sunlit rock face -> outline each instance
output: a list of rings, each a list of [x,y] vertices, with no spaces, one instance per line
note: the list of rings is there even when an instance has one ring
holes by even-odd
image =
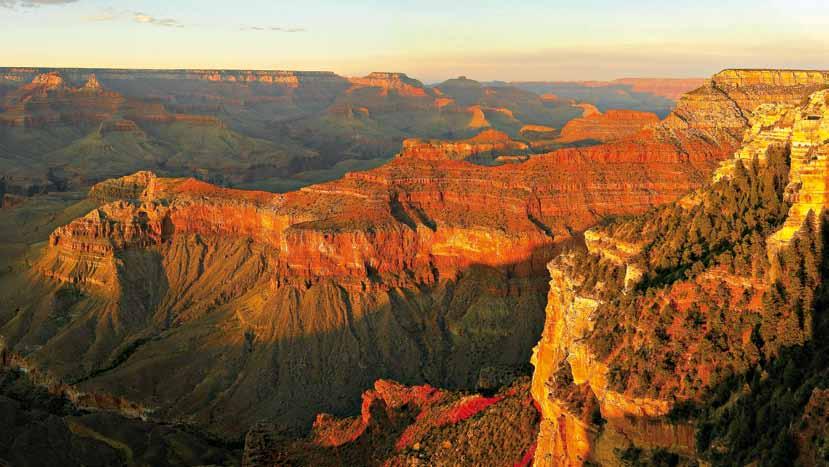
[[[431,94],[426,89],[422,83],[409,77],[404,73],[374,72],[362,78],[352,78],[349,80],[353,87],[372,87],[381,89],[386,94],[390,91],[394,91],[405,96],[413,96],[424,97]]]
[[[751,325],[735,325],[730,330],[734,345],[744,350],[706,351],[708,362],[687,368],[679,364],[668,374],[685,374],[686,382],[653,380],[646,396],[628,386],[613,382],[606,360],[630,348],[610,348],[610,357],[600,357],[593,334],[597,322],[613,318],[602,314],[605,283],[598,282],[585,288],[586,278],[597,273],[580,267],[575,255],[562,255],[548,265],[551,277],[544,331],[531,359],[535,369],[531,390],[543,413],[535,462],[539,466],[600,464],[617,465],[621,461],[614,455],[632,445],[647,449],[663,449],[693,459],[697,456],[694,425],[667,417],[679,402],[699,401],[703,393],[689,388],[687,374],[696,375],[706,384],[713,384],[720,368],[747,369],[761,358],[751,342]],[[785,318],[764,315],[762,297],[780,273],[777,256],[804,230],[809,211],[819,220],[826,206],[826,180],[828,171],[825,164],[827,99],[823,73],[726,71],[715,76],[711,83],[685,97],[658,130],[693,127],[692,133],[703,129],[731,141],[741,120],[747,121],[740,148],[716,170],[713,180],[734,178],[739,166],[766,165],[773,157],[791,160],[785,197],[792,205],[779,231],[771,230],[765,240],[771,265],[765,276],[752,275],[750,264],[745,271],[729,271],[722,267],[712,267],[687,280],[680,280],[653,291],[658,303],[671,303],[680,313],[695,303],[708,302],[714,295],[741,297],[747,313],[763,317],[771,328],[778,326],[778,341],[765,347],[766,354],[787,345],[797,345],[812,331],[807,317],[800,331],[783,330]],[[608,228],[593,228],[584,233],[588,256],[614,265],[624,271],[624,278],[612,290],[619,294],[633,293],[633,288],[645,278],[649,242],[646,232],[616,239]],[[687,209],[702,201],[698,191],[677,202],[677,209]],[[685,342],[688,336],[675,322],[665,339]],[[803,433],[811,433],[824,422],[804,415]],[[636,342],[642,337],[628,328],[618,341]],[[809,406],[822,404],[822,394],[815,393]],[[803,458],[813,459],[814,452],[806,450]],[[736,110],[717,116],[724,107]],[[682,343],[683,348],[693,348],[693,344]]]
[[[520,154],[527,151],[528,145],[522,142],[513,140],[505,133],[495,130],[485,130],[474,137],[459,141],[431,140],[408,139],[403,142],[403,146],[400,156],[436,160],[463,160],[473,158],[477,156],[495,156],[499,154]]]
[[[829,203],[829,162],[829,147],[826,143],[829,139],[829,91],[821,91],[810,96],[807,105],[790,111],[792,123],[789,144],[791,148],[791,172],[787,195],[792,204],[786,223],[772,238],[769,245],[771,252],[778,250],[790,242],[796,231],[800,228],[810,211],[817,217]]]
[[[619,464],[613,450],[627,445],[619,440],[633,441],[646,445],[666,446],[676,451],[687,453],[694,453],[694,431],[691,425],[680,425],[659,421],[672,407],[671,402],[645,397],[634,397],[608,388],[608,368],[594,353],[586,339],[592,333],[595,319],[603,319],[595,313],[601,301],[593,297],[580,295],[577,291],[583,278],[576,276],[567,256],[563,256],[549,266],[551,278],[546,312],[547,316],[541,341],[534,348],[532,362],[535,368],[533,376],[532,393],[542,412],[542,419],[534,464],[540,466],[580,466],[590,461],[609,466]],[[596,421],[599,413],[608,422],[604,430]],[[601,248],[592,243],[591,254],[602,255]]]
[[[584,117],[571,120],[562,128],[561,135],[558,141],[563,142],[589,141],[606,142],[616,141],[631,137],[648,125],[656,124],[659,120],[654,113],[625,110],[610,110],[605,113],[597,113]]]
[[[790,70],[738,70],[725,70],[715,75],[712,79],[713,86],[727,94],[743,109],[751,110],[761,103],[770,103],[799,105],[806,96],[829,86],[829,72],[825,71]]]

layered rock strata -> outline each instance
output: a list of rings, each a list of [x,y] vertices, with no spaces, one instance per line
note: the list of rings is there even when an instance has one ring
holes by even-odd
[[[605,113],[592,113],[588,116],[571,120],[562,128],[560,136],[557,141],[564,143],[569,143],[580,141],[611,142],[631,137],[648,125],[656,124],[660,119],[654,114],[650,113],[625,110],[610,110]]]
[[[575,266],[576,256],[562,256],[549,264],[551,278],[545,328],[531,360],[535,367],[532,392],[543,413],[535,464],[541,466],[584,465],[590,462],[614,466],[621,461],[611,453],[631,446],[666,449],[693,459],[696,455],[695,426],[667,418],[678,403],[701,397],[686,384],[695,377],[710,385],[722,367],[746,369],[759,360],[751,336],[752,316],[765,314],[762,298],[780,272],[775,265],[780,253],[803,229],[809,211],[819,220],[826,206],[826,168],[823,161],[827,91],[812,91],[825,86],[823,73],[728,71],[716,75],[710,84],[688,95],[661,127],[705,129],[735,136],[731,129],[743,118],[750,123],[732,160],[723,162],[713,180],[735,177],[738,167],[763,166],[772,158],[783,159],[790,155],[789,183],[785,194],[791,206],[782,228],[766,238],[771,266],[767,277],[752,277],[752,265],[732,273],[715,266],[686,281],[679,279],[654,293],[663,313],[695,309],[699,300],[709,305],[715,289],[721,300],[740,296],[744,313],[733,330],[735,346],[745,349],[718,353],[709,349],[707,364],[689,368],[677,363],[671,374],[693,373],[671,391],[654,391],[644,397],[635,391],[623,390],[605,362],[628,350],[612,349],[601,358],[594,338],[596,323],[611,318],[602,314],[604,283],[584,286],[589,271]],[[585,232],[587,254],[625,269],[622,293],[628,293],[643,279],[648,259],[643,257],[653,232],[639,234],[640,242],[629,231],[624,238],[615,238],[607,228],[598,228]],[[804,323],[801,330],[781,330],[776,344],[765,344],[769,347],[800,344],[800,331],[808,333],[811,325]],[[707,110],[714,101],[736,110],[716,119]],[[678,202],[677,209],[688,209],[702,202],[698,192]],[[684,338],[677,320],[664,337],[667,341]],[[782,326],[787,314],[769,315],[767,327]],[[641,343],[638,333],[613,342]],[[591,415],[584,407],[597,406],[599,411]],[[730,116],[734,125],[721,126]]]
[[[469,139],[458,141],[432,140],[408,139],[404,141],[400,156],[427,159],[443,160],[447,159],[458,160],[463,160],[479,156],[496,156],[500,154],[513,153],[519,154],[528,150],[528,145],[522,142],[513,140],[505,133],[495,130],[486,130]]]

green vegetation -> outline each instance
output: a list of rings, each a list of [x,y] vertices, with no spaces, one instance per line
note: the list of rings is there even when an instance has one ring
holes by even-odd
[[[727,281],[730,275],[750,284],[764,278],[769,269],[764,239],[781,225],[788,210],[783,198],[787,169],[784,159],[772,159],[762,168],[756,161],[747,168],[738,163],[733,177],[719,181],[697,195],[696,204],[684,206],[678,203],[655,209],[642,216],[609,223],[603,227],[606,235],[632,242],[645,240],[644,252],[636,262],[646,273],[642,282],[630,293],[621,293],[625,269],[595,255],[578,255],[574,267],[585,275],[581,293],[591,293],[604,301],[597,310],[601,317],[590,338],[591,349],[609,365],[609,384],[614,390],[650,397],[697,396],[712,385],[735,372],[745,371],[758,361],[761,352],[774,353],[783,345],[802,342],[809,328],[805,321],[787,321],[788,315],[776,315],[771,309],[759,314],[754,304],[762,291],[751,286],[742,290],[738,297],[734,284]],[[770,297],[774,307],[791,300],[791,293],[781,292]],[[777,326],[789,326],[792,337],[775,339]],[[758,337],[747,343],[736,330],[755,330]],[[803,291],[803,281],[786,280],[781,289],[790,286]],[[787,270],[798,266],[789,254],[783,262]],[[803,296],[799,309],[810,306],[809,296]],[[794,256],[804,257],[802,250],[814,247],[808,242]],[[703,376],[698,368],[705,368],[709,375]]]
[[[784,333],[792,329],[801,334],[793,338],[805,340],[802,344],[785,347],[775,358],[765,359],[750,371],[729,378],[717,386],[706,403],[696,409],[699,422],[697,436],[698,450],[718,465],[743,465],[756,460],[762,466],[790,465],[798,453],[792,433],[800,428],[800,419],[814,388],[829,388],[829,323],[825,311],[829,305],[829,255],[824,247],[829,239],[829,228],[824,221],[822,238],[817,239],[810,228],[806,228],[783,256],[784,272],[764,303],[765,312],[787,313],[793,315],[789,325],[778,328],[783,333],[767,332],[765,338],[793,339]],[[805,319],[804,327],[810,327],[809,316],[813,317],[814,333],[810,336],[795,328],[794,323]]]
[[[762,466],[792,465],[799,454],[795,436],[807,423],[800,418],[815,389],[829,387],[829,322],[824,312],[829,306],[829,259],[825,248],[829,226],[811,213],[788,245],[769,260],[765,239],[782,225],[789,209],[783,198],[787,169],[785,160],[773,159],[764,167],[755,162],[746,167],[738,163],[734,175],[694,195],[696,202],[664,206],[636,218],[612,220],[601,227],[607,236],[631,242],[644,241],[644,251],[636,263],[647,273],[635,290],[621,294],[624,269],[596,255],[576,254],[573,268],[584,277],[581,293],[603,299],[589,344],[598,357],[608,363],[610,388],[630,395],[679,400],[668,419],[676,421],[692,419],[697,423],[697,446],[701,456],[714,465],[745,465],[755,462]],[[623,465],[677,465],[674,457],[632,447],[616,454]],[[824,425],[809,440],[821,462],[828,462]],[[815,227],[823,222],[822,237]]]
[[[788,177],[788,165],[782,158],[774,155],[762,169],[756,160],[748,167],[737,161],[733,177],[720,180],[699,194],[700,199],[688,209],[678,203],[658,208],[626,222],[612,224],[606,228],[610,236],[634,242],[644,239],[648,242],[645,252],[648,270],[647,278],[640,286],[640,290],[662,286],[696,274],[710,266],[723,265],[732,273],[743,274],[750,270],[753,277],[762,277],[766,270],[764,238],[775,230],[786,218],[788,206],[783,200],[783,193]]]

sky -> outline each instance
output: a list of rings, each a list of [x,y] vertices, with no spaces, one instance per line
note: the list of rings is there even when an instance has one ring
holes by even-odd
[[[535,80],[604,80],[625,77],[706,77],[724,68],[829,68],[829,6],[825,0],[567,0],[490,1],[486,0],[351,0],[141,0],[119,1],[91,0],[0,0],[0,66],[330,70],[346,76],[361,76],[373,71],[401,71],[429,83],[461,75],[480,80],[528,81]]]

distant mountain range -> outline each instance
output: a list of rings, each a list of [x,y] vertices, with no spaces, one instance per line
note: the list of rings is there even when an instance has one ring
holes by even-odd
[[[674,102],[648,90],[628,89],[629,85],[572,85],[581,95],[562,89],[558,96],[541,96],[517,86],[489,86],[463,78],[428,87],[402,73],[373,73],[363,78],[346,78],[325,72],[201,70],[144,70],[1,68],[0,77],[0,174],[5,179],[6,191],[20,194],[87,186],[100,180],[141,170],[153,170],[163,175],[190,176],[225,185],[283,191],[341,176],[345,171],[375,167],[395,154],[406,137],[464,139],[487,127],[503,131],[518,139],[525,139],[520,130],[529,124],[557,129],[583,112],[572,101],[594,103],[604,110],[607,105],[639,109],[665,115]],[[533,147],[548,151],[556,145],[537,143]]]

